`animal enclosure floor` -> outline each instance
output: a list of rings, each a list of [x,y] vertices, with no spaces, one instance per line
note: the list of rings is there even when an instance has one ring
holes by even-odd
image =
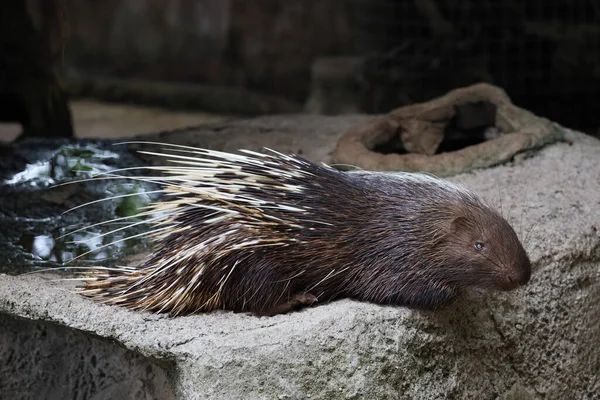
[[[188,127],[204,125],[221,122],[232,118],[232,116],[220,115],[195,111],[176,111],[158,108],[128,104],[105,103],[93,100],[82,100],[71,100],[70,104],[75,131],[78,138],[112,138],[129,137],[149,133]],[[21,131],[21,126],[16,123],[0,123],[0,141],[9,142],[15,139]]]

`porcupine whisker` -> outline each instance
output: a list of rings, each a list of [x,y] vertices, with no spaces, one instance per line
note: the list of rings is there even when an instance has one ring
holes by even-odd
[[[187,166],[181,168],[187,168],[187,172],[189,172],[190,176],[197,177],[201,176],[209,178],[216,179],[213,174],[214,169],[220,169],[219,174],[226,173],[230,173],[231,175],[235,175],[238,180],[248,181],[252,178],[269,179],[277,180],[283,178],[292,179],[296,176],[289,174],[284,174],[274,171],[265,173],[262,175],[256,175],[239,168],[235,168],[227,169],[226,166],[219,164],[215,166],[212,165],[206,166],[195,161],[173,160],[169,160],[170,162]]]
[[[108,232],[103,233],[95,235],[89,239],[85,239],[66,242],[69,243],[86,243],[118,232],[137,226],[144,224],[149,224],[153,222],[164,218],[165,217],[160,215],[150,219],[128,224],[126,226],[115,229]]]
[[[173,268],[173,266],[181,259],[176,259],[173,257],[171,257],[164,261],[169,261],[160,265],[160,268],[156,267],[152,268],[152,270],[141,278],[140,280],[135,282],[132,286],[141,285],[144,281],[152,279],[155,275],[160,273],[163,270],[168,270]],[[192,252],[196,247],[198,251],[202,250],[205,246],[206,242],[201,242],[203,243],[198,244],[193,247],[186,253],[188,258]],[[197,272],[195,277],[199,277],[201,272]],[[200,268],[200,271],[203,271],[203,268]],[[186,255],[182,256],[185,257]]]
[[[218,292],[216,292],[206,300],[200,307],[200,309],[206,308],[208,306],[212,303],[215,302],[215,299],[218,299],[220,295],[220,293]]]
[[[135,281],[127,288],[123,290],[121,296],[125,296],[130,294],[131,293],[135,293],[139,290],[144,290],[144,284],[150,280],[154,276],[153,273],[158,269],[154,267],[154,271],[151,272],[145,275],[144,275],[139,279]],[[167,264],[167,266],[162,267],[166,269],[171,267]],[[176,261],[173,261],[169,264],[173,264]]]
[[[170,296],[164,303],[164,305],[160,308],[158,312],[164,312],[167,307],[168,309],[171,304],[174,306],[170,308],[176,308],[177,306],[178,297],[176,296]],[[161,292],[167,293],[178,283],[179,279],[179,277],[178,277],[172,281],[169,285],[165,287],[163,283],[163,285],[160,289]]]
[[[159,152],[145,151],[142,150],[137,152],[141,154],[152,155],[167,158],[166,162],[167,161],[172,162],[177,162],[180,160],[185,160],[189,162],[194,162],[200,165],[204,165],[203,162],[210,162],[214,163],[214,160],[205,159],[197,157],[187,156],[175,154],[157,153]],[[249,160],[249,158],[240,155],[240,159],[243,161]],[[172,157],[174,159],[168,159]]]
[[[278,186],[279,182],[276,182],[276,178],[273,178],[273,183],[269,185],[264,182],[264,179],[260,182],[247,179],[252,177],[251,175],[246,176],[237,176],[237,184],[232,184],[233,178],[224,179],[215,177],[213,173],[204,174],[202,170],[198,170],[196,173],[188,175],[184,175],[172,177],[162,177],[164,182],[179,181],[194,183],[189,187],[199,187],[196,181],[189,178],[203,178],[202,186],[207,185],[208,182],[218,187],[224,188],[230,191],[249,187],[266,188],[279,188],[282,190],[287,190],[293,192],[297,192],[305,187],[297,185],[291,185],[289,184]],[[237,171],[235,174],[238,175]]]
[[[243,159],[247,159],[247,157],[242,156],[231,153],[228,153],[215,150],[203,149],[191,146],[181,145],[169,143],[154,142],[148,141],[127,141],[125,142],[114,143],[113,145],[138,144],[144,144],[175,148],[186,149],[192,150],[198,154],[210,155],[217,158],[231,160],[236,159],[238,160]],[[262,156],[270,157],[266,155]]]
[[[244,164],[250,166],[259,167],[276,175],[282,175],[290,177],[295,175],[292,173],[285,173],[279,168],[277,164],[272,161],[264,161],[242,156],[241,157],[237,164],[225,159],[211,159],[162,153],[139,151],[145,154],[150,153],[153,155],[159,155],[163,157],[175,157],[179,160],[168,160],[171,162],[189,165],[195,165],[201,168],[208,168],[225,167],[230,168],[235,171],[241,171]],[[295,174],[312,175],[311,173],[300,171],[296,171]],[[198,154],[198,152],[178,150],[180,152]],[[274,159],[274,157],[263,154],[263,158]]]
[[[326,276],[319,281],[313,285],[306,289],[306,292],[310,293],[318,286],[324,282],[328,279],[330,279],[339,274],[346,271],[349,268],[347,267],[344,269],[340,269],[340,270],[336,272],[335,270],[330,271]]]
[[[498,183],[498,181],[496,181],[497,192],[499,205],[500,207],[500,213],[503,217],[507,218],[504,215],[503,208],[502,199],[500,191],[500,187]]]
[[[247,149],[240,149],[239,151],[243,153],[248,154],[255,157],[265,157],[273,158],[272,156],[262,153]],[[294,161],[295,160],[291,157],[287,155],[283,154],[279,152],[266,147],[264,147],[265,150],[275,154],[283,159],[290,161]]]
[[[322,221],[306,219],[303,219],[303,221],[310,223],[318,224],[328,226],[335,226],[335,224],[334,223],[330,223]],[[307,209],[303,210],[306,211],[306,210]]]
[[[248,286],[248,287],[244,292],[242,295],[242,296],[244,299],[244,304],[250,301],[253,296],[249,297],[251,298],[246,298],[246,296],[253,288],[250,286]]]
[[[280,303],[281,300],[286,292],[288,287],[289,287],[291,281],[289,280],[288,279],[284,287],[280,292],[279,296],[275,299],[274,303]],[[289,292],[287,298],[289,299]]]
[[[483,255],[484,258],[494,265],[500,269],[502,265],[495,260],[494,260],[489,256],[485,255]],[[506,260],[501,260],[504,261]]]
[[[234,215],[239,214],[239,212],[234,210],[230,210],[222,207],[219,207],[208,204],[190,204],[188,205],[194,208],[200,208],[205,209],[212,210],[226,214]]]
[[[233,265],[233,266],[229,268],[229,271],[227,275],[223,278],[221,280],[219,284],[219,291],[223,291],[223,287],[231,275],[238,264],[240,260],[236,260]]]
[[[62,186],[71,185],[71,184],[87,182],[103,180],[113,180],[119,179],[139,181],[149,183],[154,183],[160,185],[164,185],[168,183],[163,176],[150,177],[148,176],[130,176],[111,174],[114,172],[123,170],[114,170],[112,171],[108,171],[104,173],[100,173],[93,177],[66,182],[50,186],[50,188],[56,188]],[[74,208],[73,209],[85,206],[91,203],[86,203]],[[63,214],[68,212],[72,210],[72,209],[64,212]],[[100,199],[103,200],[110,200],[111,198],[106,199]],[[108,177],[103,175],[108,174]],[[132,168],[135,169],[140,169],[138,168]],[[142,193],[136,193],[139,194],[144,194]]]
[[[113,177],[104,177],[100,178],[90,177],[91,178],[86,178],[65,182],[60,183],[49,186],[49,189],[52,189],[64,186],[71,185],[76,183],[80,183],[93,181],[100,180],[110,180],[115,178]]]
[[[118,175],[117,173],[129,171],[140,171],[148,170],[159,171],[163,171],[162,167],[163,168],[178,169],[186,169],[186,167],[169,166],[161,167],[163,166],[138,166],[134,167],[129,167],[114,169],[107,171],[97,173],[90,178],[63,183],[62,185],[75,183],[89,181],[104,179],[111,179],[115,177],[120,178],[128,178],[128,175]],[[142,178],[146,178],[143,175]]]
[[[134,235],[105,244],[83,253],[65,262],[69,263],[87,255],[94,252],[112,245],[136,238],[145,236],[150,235],[154,233],[166,230],[172,228],[169,226],[146,232]]]
[[[287,277],[283,279],[279,280],[275,280],[272,282],[276,283],[279,283],[289,281],[302,275],[307,271],[302,270],[302,271],[299,272],[290,277]],[[244,296],[246,293],[245,291]]]
[[[215,158],[233,164],[234,162],[229,160],[240,161],[248,161],[254,164],[258,162],[261,166],[263,163],[257,159],[231,153],[229,153],[213,150],[196,148],[191,146],[179,145],[167,143],[140,141],[131,141],[125,142],[115,143],[115,145],[130,144],[147,144],[168,147],[172,147],[168,150],[183,149],[187,149],[190,153],[199,154]],[[254,154],[257,157],[268,159],[276,159],[273,156],[248,150],[240,150],[241,152]],[[270,149],[265,149],[279,155],[286,160],[297,161],[292,157],[283,154]],[[164,154],[157,154],[163,156],[169,156]],[[207,161],[215,162],[213,159]]]
[[[233,172],[243,172],[241,165],[235,165],[226,161],[208,159],[186,156],[167,154],[163,154],[164,157],[177,157],[177,159],[168,159],[165,161],[180,165],[185,165],[181,168],[187,168],[191,170],[195,169],[199,171],[206,169],[209,170],[218,169],[225,170],[229,170]],[[153,153],[150,155],[157,155],[161,153]],[[253,164],[247,164],[247,165],[257,166]]]
[[[104,221],[99,222],[91,225],[88,225],[66,233],[55,238],[58,240],[62,239],[70,235],[92,228],[104,225],[108,225],[112,223],[116,223],[119,221],[124,221],[130,219],[137,218],[146,215],[150,215],[154,212],[146,211],[144,212],[128,216],[115,218],[110,220]]]
[[[528,247],[527,241],[525,237],[524,239],[523,232],[523,214],[525,213],[526,209],[525,205],[524,207],[523,205],[521,208],[521,214],[520,231],[519,238],[522,238],[525,244],[526,248]],[[527,189],[524,197],[527,198],[528,198],[528,193]],[[530,207],[527,207],[527,212],[528,211],[530,210]],[[524,201],[520,202],[523,203],[523,202]],[[527,234],[524,235],[527,236]]]
[[[66,211],[61,214],[62,215],[71,212],[76,209],[98,203],[106,201],[113,200],[121,198],[125,198],[129,197],[138,196],[141,194],[146,194],[163,193],[166,191],[163,189],[161,190],[149,191],[138,193],[133,193],[113,196],[92,201],[73,207]]]
[[[521,210],[521,212],[519,224],[519,238],[522,238],[523,232],[523,216],[525,209],[522,205]]]
[[[56,282],[64,282],[73,281],[78,282],[87,281],[91,279],[89,278],[81,277],[79,278],[68,278],[52,279],[49,281]],[[118,272],[123,272],[121,271],[120,271]]]
[[[54,267],[37,270],[25,272],[18,276],[23,276],[33,274],[37,274],[46,272],[50,272],[68,270],[83,270],[84,273],[89,271],[89,267],[80,266],[64,266],[60,267]],[[108,267],[98,266],[93,269],[100,270],[104,270],[111,271],[120,272],[127,269],[135,270],[135,268],[127,267]],[[84,277],[80,279],[85,279]]]
[[[172,308],[172,312],[177,314],[181,312],[182,305],[186,303],[184,301],[185,299],[186,295],[181,293],[184,291],[184,287],[181,287],[174,292],[169,302],[172,304],[171,310]],[[166,311],[166,306],[168,306],[168,302],[162,308],[163,312]]]
[[[262,288],[266,283],[264,280],[263,282],[261,282],[257,288],[251,288],[254,289],[254,292],[248,299],[249,302],[251,300],[259,294]]]
[[[244,155],[224,152],[214,150],[202,149],[197,149],[191,153],[212,157],[219,160],[223,160],[229,163],[238,162],[243,162],[248,163],[254,165],[264,165],[264,161],[274,160],[275,157],[265,154],[263,154],[257,158],[255,157],[249,157]]]
[[[149,183],[154,183],[160,185],[164,185],[168,183],[167,181],[159,180],[151,180],[151,178],[164,178],[162,177],[143,177],[129,176],[113,175],[111,176],[93,177],[85,179],[76,180],[55,185],[54,185],[49,188],[54,188],[67,185],[86,182],[102,180],[112,180],[121,179],[139,181]],[[86,203],[63,212],[63,214],[80,207],[82,207],[93,203]],[[147,193],[145,192],[136,193],[128,194],[132,196]],[[115,199],[113,198],[100,199],[100,201]]]
[[[187,303],[192,301],[193,299],[193,293],[190,289],[189,291],[185,286],[180,287],[175,294],[175,295],[179,300],[179,308],[177,312],[179,313],[183,311],[181,308],[184,307]]]
[[[240,155],[236,163],[229,158],[224,158],[211,154],[203,153],[195,151],[179,149],[163,149],[170,153],[158,153],[163,157],[168,157],[172,155],[172,152],[190,154],[199,154],[203,157],[194,156],[196,157],[187,156],[191,159],[198,162],[198,164],[210,166],[216,166],[220,165],[229,167],[231,168],[240,169],[240,163],[257,166],[258,165],[264,166],[265,162],[268,162],[269,159],[273,159],[273,157],[268,155],[263,155],[263,160],[265,161]],[[207,156],[212,158],[206,158]]]
[[[550,211],[549,211],[536,218],[536,219],[529,230],[524,239],[524,244],[527,248],[530,237],[530,235],[532,232],[537,226],[541,220],[543,218],[544,218],[552,212]]]

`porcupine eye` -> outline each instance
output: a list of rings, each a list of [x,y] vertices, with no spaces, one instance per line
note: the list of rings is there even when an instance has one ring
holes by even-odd
[[[483,242],[479,241],[476,242],[474,247],[479,251],[483,250],[484,246]]]

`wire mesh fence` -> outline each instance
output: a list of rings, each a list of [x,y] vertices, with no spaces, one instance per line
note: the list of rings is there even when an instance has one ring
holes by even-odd
[[[486,81],[505,88],[515,103],[560,122],[581,129],[596,129],[600,124],[597,117],[600,113],[600,1],[596,0],[530,0],[526,1],[502,0],[347,0],[351,16],[356,53],[367,57],[362,76],[369,86],[364,109],[380,112],[412,102],[425,100],[457,87],[481,81]]]

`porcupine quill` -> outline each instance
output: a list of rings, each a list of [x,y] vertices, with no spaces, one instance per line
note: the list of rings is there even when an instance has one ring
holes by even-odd
[[[176,315],[223,309],[266,315],[282,313],[318,302],[325,302],[344,297],[381,304],[401,305],[422,309],[435,309],[451,303],[470,287],[498,290],[511,290],[527,283],[531,272],[530,261],[515,232],[505,219],[474,193],[459,185],[424,174],[344,173],[325,165],[316,165],[294,155],[285,155],[272,150],[262,153],[245,150],[235,154],[170,144],[144,143],[163,147],[160,152],[145,151],[141,153],[169,159],[171,165],[140,168],[161,173],[155,176],[121,177],[159,183],[164,197],[141,212],[151,227],[146,234],[153,242],[154,250],[140,266],[93,270],[88,272],[78,293],[103,303]]]

